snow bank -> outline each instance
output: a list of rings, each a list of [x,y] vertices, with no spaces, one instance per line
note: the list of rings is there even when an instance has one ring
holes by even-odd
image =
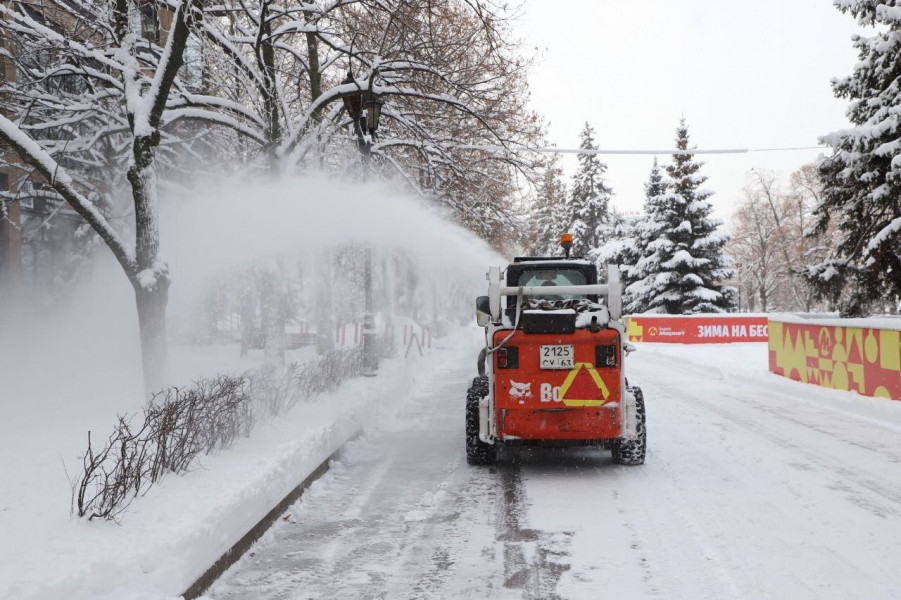
[[[184,476],[168,478],[133,503],[120,525],[66,519],[60,510],[42,517],[50,525],[34,528],[36,515],[29,517],[30,536],[25,530],[14,545],[8,536],[0,549],[0,597],[27,600],[66,598],[123,600],[174,597],[183,591],[309,473],[364,425],[372,424],[429,385],[429,373],[439,368],[458,344],[452,341],[422,358],[396,359],[383,363],[378,377],[354,380],[309,404],[301,404],[288,415],[257,427],[249,438],[240,440],[231,451],[202,459],[200,468]],[[8,507],[12,513],[21,513],[21,507]]]

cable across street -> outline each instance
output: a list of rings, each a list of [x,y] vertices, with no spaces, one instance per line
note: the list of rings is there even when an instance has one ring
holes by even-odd
[[[771,152],[821,150],[827,150],[827,146],[807,146],[805,147],[756,148],[699,149],[665,149],[655,150],[633,149],[589,149],[577,148],[573,149],[550,147],[534,147],[525,149],[534,152],[556,154],[603,155],[692,155],[741,154]],[[470,145],[461,147],[467,149],[493,151],[509,151],[510,147]]]
[[[698,149],[645,150],[603,149],[594,150],[588,149],[563,149],[550,147],[540,148],[532,148],[533,151],[545,153],[596,155],[653,155],[676,154],[741,154],[761,152],[795,151],[806,150],[827,149],[822,146],[804,147],[766,148],[753,149],[749,148],[717,149],[704,150]]]

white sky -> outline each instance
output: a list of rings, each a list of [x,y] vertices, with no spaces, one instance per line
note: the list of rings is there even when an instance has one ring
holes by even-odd
[[[526,48],[538,50],[539,60],[529,77],[533,108],[549,121],[548,140],[561,148],[578,148],[578,136],[586,120],[597,130],[596,143],[603,149],[671,149],[679,117],[686,117],[692,142],[700,149],[817,146],[817,137],[848,126],[844,113],[847,102],[833,97],[830,79],[849,74],[857,58],[849,37],[859,31],[853,18],[836,10],[830,0],[611,0],[526,0],[519,30]],[[717,215],[728,220],[751,168],[771,169],[785,178],[798,167],[815,159],[820,150],[701,157]],[[653,156],[603,156],[617,208],[627,211],[640,211]],[[562,160],[568,177],[575,171],[576,157],[571,155]],[[669,155],[659,156],[661,164],[669,163]]]

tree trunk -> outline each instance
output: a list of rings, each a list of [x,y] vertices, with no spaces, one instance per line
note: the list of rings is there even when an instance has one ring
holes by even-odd
[[[308,72],[310,83],[310,87],[311,103],[314,103],[322,94],[322,79],[321,68],[318,51],[318,44],[317,33],[311,32],[307,32],[306,37],[309,63]],[[322,116],[322,106],[316,108],[311,116],[315,123],[320,123]],[[305,12],[306,21],[309,25],[313,18]]]
[[[3,291],[5,309],[16,305],[21,296],[23,282],[22,277],[22,241],[20,211],[20,206],[18,201],[8,202],[0,201],[4,205],[0,207],[0,287]],[[8,192],[8,175],[4,171],[0,176],[0,192]]]
[[[149,290],[136,286],[136,303],[139,323],[144,381],[144,386],[148,394],[159,390],[169,384],[169,370],[166,325],[166,312],[168,297],[168,281],[165,285],[160,285]]]
[[[277,172],[279,168],[277,149],[282,140],[283,131],[281,126],[279,97],[277,85],[277,72],[275,60],[275,51],[272,38],[272,24],[269,7],[271,1],[266,1],[261,4],[260,25],[257,38],[256,53],[257,63],[262,74],[263,86],[261,91],[266,124],[267,152],[271,170]]]
[[[280,278],[282,274],[281,269],[276,270],[264,268],[258,273],[257,280],[260,296],[260,302],[261,324],[264,337],[264,362],[269,365],[280,366],[285,365],[285,351],[286,299]]]
[[[159,228],[158,224],[155,161],[155,148],[159,141],[158,132],[151,135],[135,137],[133,143],[134,162],[126,174],[131,185],[135,211],[135,225],[136,239],[135,248],[136,270],[132,282],[135,290],[140,332],[145,392],[152,393],[168,384],[169,371],[166,332],[166,313],[169,283],[168,268],[159,255]]]
[[[333,350],[335,346],[335,335],[336,325],[334,317],[334,308],[331,293],[331,272],[330,268],[331,254],[325,253],[318,260],[314,259],[316,278],[318,284],[315,288],[315,299],[314,310],[317,332],[317,353],[321,355]]]

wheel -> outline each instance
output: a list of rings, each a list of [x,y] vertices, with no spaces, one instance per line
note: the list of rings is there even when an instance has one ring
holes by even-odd
[[[615,464],[624,465],[642,465],[645,459],[647,438],[646,425],[646,414],[642,390],[637,387],[629,388],[635,397],[636,409],[636,438],[631,440],[620,438],[613,441],[612,456]]]
[[[496,450],[493,445],[482,442],[479,438],[479,401],[488,394],[488,378],[479,376],[474,379],[472,385],[467,392],[466,407],[466,424],[465,429],[467,462],[471,465],[486,465],[494,462],[496,455]]]

